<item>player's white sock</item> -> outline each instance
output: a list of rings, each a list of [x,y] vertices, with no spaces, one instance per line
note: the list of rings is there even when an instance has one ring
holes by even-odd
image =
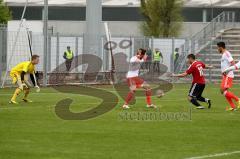
[[[210,100],[207,98],[205,98],[205,102],[208,102]]]
[[[122,107],[122,108],[127,109],[131,108],[126,104],[125,103]]]

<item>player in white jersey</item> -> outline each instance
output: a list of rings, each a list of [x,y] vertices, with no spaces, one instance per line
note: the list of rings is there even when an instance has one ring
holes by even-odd
[[[130,90],[125,100],[125,104],[122,106],[124,109],[128,109],[130,108],[128,104],[134,97],[135,92],[137,88],[141,88],[145,89],[146,93],[146,97],[147,107],[150,108],[156,108],[156,106],[151,103],[151,89],[149,85],[143,79],[139,77],[139,71],[141,67],[141,65],[146,59],[146,54],[145,56],[146,50],[142,49],[139,49],[136,55],[130,59],[130,62],[129,71],[128,71],[126,76],[128,84]]]
[[[234,65],[229,67],[222,72],[225,74],[229,73],[228,72],[240,69],[240,61]]]
[[[234,75],[233,71],[231,70],[226,73],[225,70],[232,66],[234,66],[235,63],[230,52],[227,50],[224,42],[220,42],[218,43],[217,44],[218,50],[221,55],[222,53],[221,64],[222,79],[221,88],[221,93],[224,94],[224,95],[231,107],[226,109],[227,110],[235,110],[236,108],[235,104],[233,102],[234,99],[237,104],[239,109],[240,107],[240,102],[238,97],[228,90],[232,87],[232,86]]]

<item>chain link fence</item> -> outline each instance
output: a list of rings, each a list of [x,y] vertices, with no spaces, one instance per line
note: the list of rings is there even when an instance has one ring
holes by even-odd
[[[97,53],[84,53],[84,35],[75,36],[61,35],[60,33],[48,35],[48,54],[47,61],[44,61],[43,46],[43,35],[40,33],[31,32],[31,37],[33,54],[38,54],[40,57],[40,63],[36,68],[39,74],[39,82],[43,83],[43,65],[47,63],[47,81],[49,85],[76,84],[92,83],[93,84],[109,84],[111,80],[111,65],[112,63],[106,38],[103,36],[101,39],[101,50]],[[130,58],[135,55],[139,48],[149,49],[151,58],[149,70],[154,73],[153,66],[153,52],[159,49],[163,56],[162,62],[167,68],[167,72],[172,72],[179,66],[174,64],[174,52],[177,50],[180,56],[178,57],[185,57],[183,56],[187,51],[185,45],[187,39],[179,39],[171,38],[159,39],[144,37],[130,37],[113,36],[111,40],[111,47],[114,54],[115,66],[118,74],[122,74],[121,77],[125,76],[128,66],[125,62],[129,62]],[[16,36],[16,32],[8,31],[6,29],[0,31],[0,39],[1,59],[1,67],[0,69],[1,81],[6,70],[9,74],[10,69],[21,62],[29,60],[30,51],[26,32],[20,32],[14,51],[13,50],[14,41]],[[74,54],[74,58],[72,61],[70,71],[67,71],[66,65],[66,61],[63,56],[69,45]],[[88,68],[96,68],[92,70],[93,78],[89,73],[89,77],[85,77],[88,70]],[[11,80],[9,76],[7,76],[6,85],[11,86]],[[9,66],[8,71],[6,68],[8,64]],[[142,71],[146,71],[144,66]],[[10,56],[13,59],[10,61]],[[157,73],[156,76],[160,76]]]
[[[47,81],[48,85],[83,84],[108,84],[112,82],[112,74],[115,73],[120,80],[124,78],[129,68],[129,59],[134,56],[139,48],[143,48],[147,50],[148,56],[148,61],[141,66],[141,74],[148,72],[147,77],[149,80],[158,79],[167,72],[173,72],[177,73],[185,71],[188,67],[186,63],[186,56],[190,53],[196,54],[198,58],[207,64],[215,66],[215,68],[210,70],[206,70],[206,74],[208,81],[217,81],[221,78],[220,65],[220,60],[221,56],[217,51],[216,43],[223,40],[227,45],[230,52],[232,52],[234,58],[240,59],[238,53],[240,49],[240,37],[239,39],[240,31],[236,26],[234,12],[224,12],[215,18],[199,32],[189,39],[165,38],[161,38],[125,36],[114,36],[111,38],[110,47],[105,36],[101,36],[101,46],[99,52],[84,52],[84,35],[63,35],[59,33],[54,34],[50,33],[48,37],[48,57],[44,57],[44,50],[43,46],[44,38],[42,33],[30,32],[33,53],[40,55],[40,64],[36,67],[39,74],[39,82]],[[0,49],[1,53],[0,60],[0,79],[2,83],[4,73],[9,72],[12,67],[23,61],[29,60],[30,54],[27,33],[23,31],[20,32],[18,40],[14,46],[17,32],[7,31],[7,26],[0,26]],[[63,56],[69,45],[74,54],[74,57],[70,65],[70,69],[68,72],[66,60]],[[158,49],[162,54],[162,58],[159,63],[160,69],[156,68],[156,62],[154,61],[153,54]],[[6,85],[11,85],[11,79],[7,75]],[[112,66],[113,62],[110,52],[113,51],[114,59],[114,67]],[[42,71],[45,64],[47,68],[47,72]],[[43,76],[44,72],[48,76]]]
[[[228,50],[232,53],[233,57],[238,60],[239,58],[238,54],[237,54],[240,49],[238,45],[240,41],[239,34],[240,36],[240,31],[238,25],[238,23],[236,23],[236,19],[235,12],[223,12],[217,16],[200,31],[192,37],[190,39],[190,49],[191,53],[193,53],[197,55],[198,59],[202,60],[204,63],[215,66],[214,67],[214,69],[206,70],[206,75],[207,79],[211,82],[216,82],[220,80],[221,78],[220,64],[221,62],[221,54],[218,53],[217,48],[217,43],[221,41],[225,42]],[[239,80],[238,74],[235,80]],[[186,68],[186,65],[185,67],[182,68]]]

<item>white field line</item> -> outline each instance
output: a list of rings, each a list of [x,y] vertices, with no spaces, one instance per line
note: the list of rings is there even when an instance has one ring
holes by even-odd
[[[56,105],[57,104],[53,104],[49,106],[38,106],[40,105],[36,106],[29,106],[31,107],[24,105],[23,107],[20,102],[18,105],[11,106],[11,104],[10,104],[6,106],[2,107],[1,106],[0,104],[0,110],[11,110],[18,109],[27,108],[27,109],[31,108],[29,109],[33,108],[33,109],[41,107],[46,108],[51,108],[51,109],[55,107]],[[100,102],[86,102],[88,103],[83,103],[81,104],[88,105],[94,105],[102,103]],[[161,100],[164,101],[182,101],[183,99],[181,100]],[[156,105],[161,108],[164,107],[160,104]],[[114,102],[108,102],[108,104],[112,103],[116,103]]]
[[[20,107],[3,107],[5,108],[1,107],[0,110],[16,110],[22,108]]]
[[[48,92],[44,93],[46,92],[38,92],[40,93],[31,92],[33,93],[29,92],[32,94],[64,94],[66,93],[56,92]],[[10,95],[8,94],[12,95],[14,93],[0,93],[0,95]]]
[[[9,106],[1,107],[1,104],[0,106],[0,110],[9,110],[22,109],[22,108],[26,109],[30,109],[34,108],[32,109],[38,108],[42,108],[40,107],[45,108],[49,108],[51,109],[55,107],[56,105],[57,104],[53,105],[55,104],[48,106],[28,106],[24,105],[24,106],[20,104],[18,104],[13,106],[12,107],[10,103]],[[93,105],[100,104],[100,101],[99,103],[93,102],[91,103],[82,103],[83,106],[83,104],[86,105]],[[113,102],[107,102],[110,103],[115,103]]]
[[[34,95],[43,94],[60,94],[64,95],[68,94],[80,96],[88,96],[86,95],[76,94],[72,93],[68,93],[54,92],[49,93],[51,92],[47,93],[29,93],[32,94],[36,94]],[[13,95],[13,93],[0,93],[0,96],[6,96]]]
[[[53,92],[51,93],[29,93],[32,94],[64,94],[62,95],[67,94],[71,94],[73,96],[87,96],[85,95],[78,94],[64,93],[60,93],[56,92],[58,93]],[[161,99],[161,101],[185,101],[188,99]],[[0,96],[10,96],[14,94],[11,93],[0,93]],[[142,97],[136,97],[141,99],[142,98],[147,98],[144,96]],[[154,95],[153,96],[154,98]]]
[[[34,93],[34,92],[30,94],[71,94],[73,93],[56,92],[48,92],[44,93],[46,92]],[[172,88],[174,89],[170,90],[170,92],[174,90],[177,91],[181,91],[186,90],[187,91],[190,89],[186,88],[178,88],[180,89]],[[0,97],[2,94],[3,96],[6,95],[12,95],[12,93],[0,93]],[[118,92],[116,90],[112,90],[110,91],[106,90],[106,91],[114,93]],[[210,88],[213,89],[219,90],[221,88]],[[238,88],[232,88],[232,90],[236,90]],[[79,94],[73,94],[73,95],[77,95]],[[84,95],[82,95],[82,96],[86,96]],[[102,89],[104,90],[106,89]],[[139,90],[141,90],[140,88]],[[80,97],[81,95],[80,95],[79,93]]]
[[[240,151],[232,151],[234,152],[230,152],[220,153],[207,155],[194,157],[186,158],[184,159],[201,159],[212,158],[216,157],[227,156],[235,154],[240,154]]]

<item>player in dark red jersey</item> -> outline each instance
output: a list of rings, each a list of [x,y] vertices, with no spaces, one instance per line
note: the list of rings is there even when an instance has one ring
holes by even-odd
[[[174,77],[184,77],[188,75],[192,74],[193,78],[192,85],[189,91],[188,98],[191,103],[196,106],[197,109],[204,109],[205,107],[200,105],[198,101],[207,103],[208,104],[208,108],[211,108],[211,100],[206,98],[202,97],[202,94],[204,90],[205,86],[205,77],[203,71],[204,68],[212,68],[212,66],[206,66],[203,62],[199,61],[197,61],[195,55],[193,54],[189,54],[187,57],[188,62],[190,65],[186,72],[183,72],[185,73],[174,75],[176,74],[171,75]]]

